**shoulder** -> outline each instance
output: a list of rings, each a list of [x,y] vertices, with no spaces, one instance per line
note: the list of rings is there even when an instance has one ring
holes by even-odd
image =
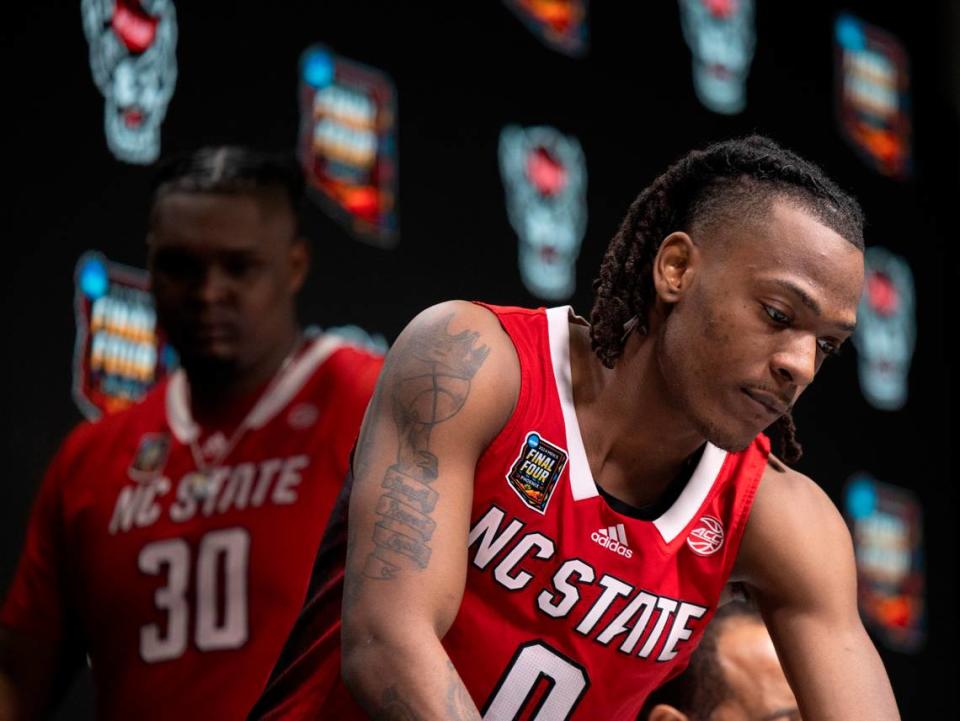
[[[736,576],[761,590],[776,593],[800,578],[815,577],[836,562],[843,564],[845,559],[852,556],[850,536],[843,518],[830,498],[814,480],[791,468],[772,455],[768,460],[751,510],[736,567]]]
[[[141,401],[123,410],[106,414],[97,419],[81,421],[72,429],[61,444],[54,463],[62,463],[75,468],[90,459],[96,459],[105,454],[112,454],[119,446],[138,439],[145,432],[161,430],[165,425],[165,405],[167,382],[161,382],[151,390]]]
[[[383,354],[356,344],[347,339],[343,339],[336,336],[321,336],[317,343],[329,338],[334,348],[315,373],[325,375],[334,379],[339,391],[362,392],[373,387],[384,363]]]
[[[452,300],[440,303],[425,309],[410,322],[398,339],[395,347],[407,343],[407,350],[434,348],[434,352],[442,352],[449,361],[458,356],[461,360],[472,362],[492,360],[496,363],[514,367],[519,378],[519,362],[513,343],[494,312],[489,307],[462,300]]]
[[[393,385],[401,392],[417,392],[426,372],[434,379],[436,390],[447,397],[464,403],[474,422],[482,426],[481,435],[496,434],[513,411],[520,389],[520,363],[513,343],[494,312],[476,303],[454,300],[431,306],[416,316],[401,333],[387,357],[383,373],[384,382]]]

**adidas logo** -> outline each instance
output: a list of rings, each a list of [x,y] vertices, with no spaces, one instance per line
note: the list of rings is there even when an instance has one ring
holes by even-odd
[[[624,525],[621,523],[615,526],[599,529],[591,534],[591,539],[599,545],[612,551],[628,559],[632,557],[633,552],[628,545]]]

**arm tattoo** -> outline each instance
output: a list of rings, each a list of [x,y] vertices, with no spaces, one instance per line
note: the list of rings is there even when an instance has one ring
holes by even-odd
[[[478,343],[479,333],[468,329],[454,335],[447,332],[451,316],[427,325],[412,334],[394,356],[383,376],[383,385],[389,388],[390,399],[382,398],[378,388],[374,403],[390,402],[393,420],[399,439],[396,462],[387,469],[381,485],[383,489],[375,510],[377,517],[373,537],[376,548],[366,559],[362,575],[374,579],[393,579],[403,564],[411,562],[421,569],[428,568],[431,552],[429,543],[437,525],[431,516],[440,494],[432,485],[439,475],[439,460],[430,450],[430,437],[434,427],[456,416],[464,406],[469,394],[472,379],[486,360],[490,348]],[[366,427],[358,445],[358,467],[366,468],[370,442]]]
[[[453,721],[482,721],[478,710],[453,664],[448,659],[447,666],[452,676],[448,684],[446,704],[447,708],[447,718]]]
[[[374,719],[385,721],[422,721],[422,716],[418,715],[412,708],[400,695],[395,686],[389,686],[382,694],[380,707],[375,711]]]

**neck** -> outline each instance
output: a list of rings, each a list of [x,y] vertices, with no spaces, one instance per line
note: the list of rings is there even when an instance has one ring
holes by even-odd
[[[200,423],[231,414],[237,410],[238,405],[250,405],[254,393],[263,388],[277,373],[300,342],[300,329],[293,325],[281,339],[269,345],[262,354],[251,363],[230,368],[186,368],[190,389],[190,402],[193,415]]]
[[[574,401],[593,478],[608,493],[634,506],[643,506],[656,502],[684,467],[686,462],[706,441],[692,426],[667,389],[656,355],[656,339],[632,333],[623,353],[612,370],[605,368],[590,348],[588,329],[571,325],[571,358]]]

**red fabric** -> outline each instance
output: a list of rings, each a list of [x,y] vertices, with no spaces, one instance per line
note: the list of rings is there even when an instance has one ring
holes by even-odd
[[[222,463],[225,480],[209,502],[199,501],[193,510],[184,476],[195,469],[190,449],[170,434],[170,451],[158,481],[133,480],[128,472],[145,435],[170,433],[165,402],[168,382],[153,390],[141,404],[93,424],[83,424],[69,436],[49,468],[33,510],[18,570],[0,613],[0,623],[24,633],[64,641],[75,618],[91,659],[100,718],[144,721],[170,718],[239,719],[245,716],[261,692],[304,599],[319,541],[348,466],[348,458],[383,359],[344,345],[321,362],[286,405],[260,428],[248,430]],[[144,501],[127,516],[117,510],[127,498]],[[153,503],[144,493],[154,488]]]
[[[514,414],[477,463],[466,590],[459,612],[443,644],[485,719],[528,718],[539,702],[545,718],[598,719],[635,719],[649,692],[683,669],[717,605],[734,563],[752,501],[769,453],[769,442],[761,434],[745,452],[724,455],[715,448],[718,470],[701,503],[689,504],[689,522],[667,543],[654,523],[619,514],[599,494],[574,500],[568,458],[541,512],[525,502],[507,479],[525,451],[531,432],[569,456],[568,439],[552,359],[545,311],[485,306],[495,313],[517,349],[521,368],[521,390]],[[343,567],[341,562],[312,597],[297,627],[305,635],[287,667],[278,670],[256,719],[364,718],[339,679],[339,609]],[[687,543],[688,537],[710,546],[711,534],[702,532],[704,515],[716,518],[723,529],[723,543],[710,555],[699,555]],[[620,549],[598,544],[600,529],[626,537]],[[499,521],[485,538],[479,529],[490,519]],[[497,549],[495,539],[512,527],[515,532]],[[641,629],[631,645],[628,640],[634,627]],[[544,496],[530,493],[534,506]],[[517,563],[508,560],[516,548]]]

